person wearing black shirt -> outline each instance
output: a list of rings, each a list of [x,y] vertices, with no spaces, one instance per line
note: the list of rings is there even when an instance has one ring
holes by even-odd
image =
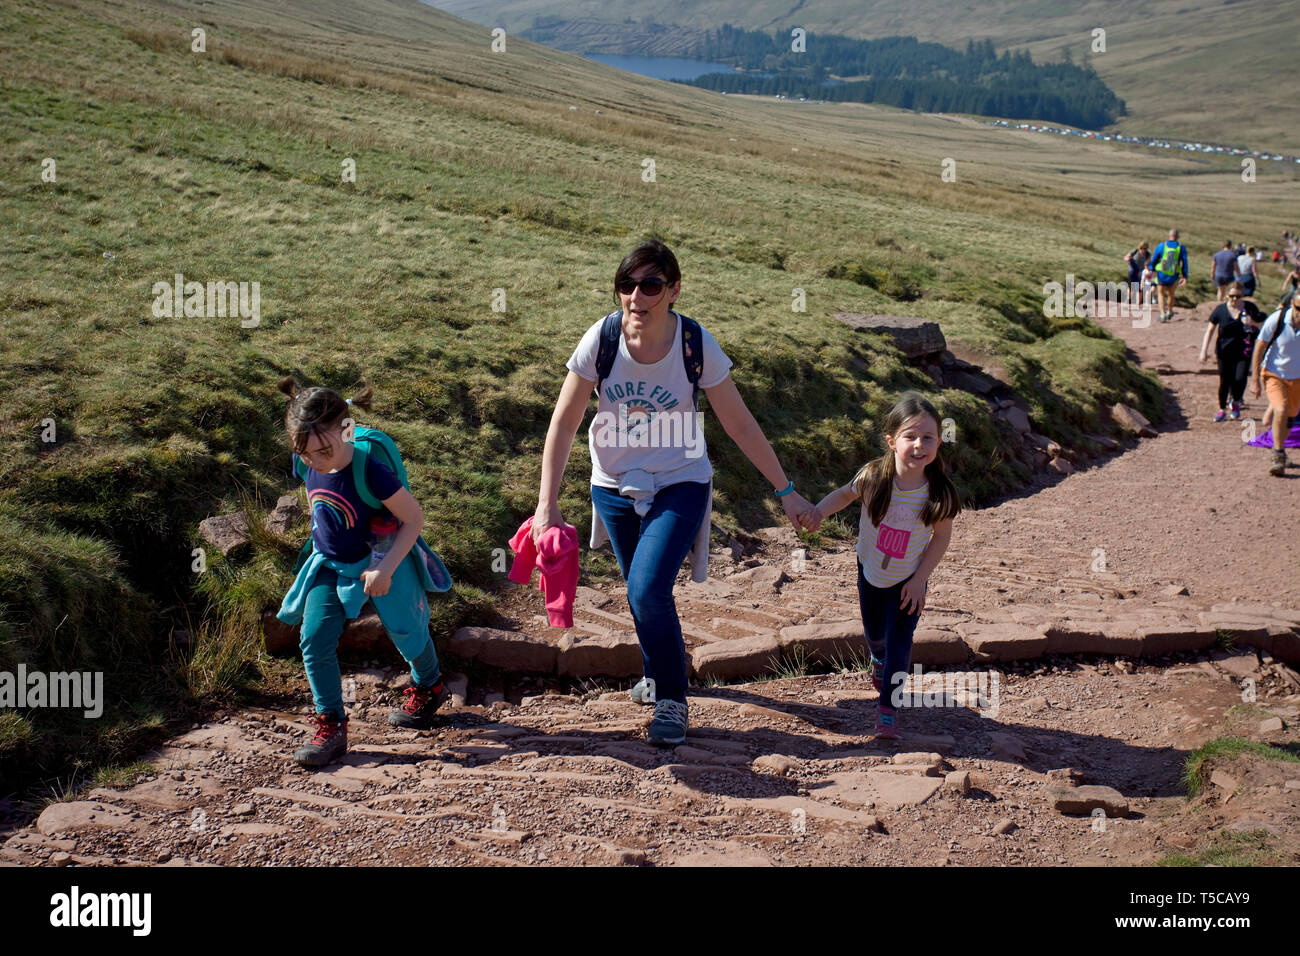
[[[1207,361],[1210,340],[1217,332],[1216,351],[1219,373],[1218,410],[1213,421],[1221,422],[1228,418],[1235,420],[1240,418],[1241,403],[1250,368],[1250,353],[1262,314],[1255,304],[1245,297],[1241,283],[1233,281],[1228,288],[1226,303],[1220,303],[1210,315],[1200,351],[1199,360],[1203,363]],[[1249,326],[1242,320],[1253,320],[1254,328]],[[1231,395],[1231,405],[1227,404]]]

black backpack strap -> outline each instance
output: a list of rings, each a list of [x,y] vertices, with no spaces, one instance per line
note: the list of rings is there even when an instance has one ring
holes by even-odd
[[[699,389],[699,381],[702,375],[703,365],[702,331],[699,323],[688,317],[679,314],[683,329],[682,345],[684,366],[693,390],[692,396],[693,408],[698,406],[697,400]]]
[[[1279,311],[1279,322],[1276,334],[1267,344],[1261,355],[1259,368],[1262,375],[1269,352],[1273,345],[1282,335],[1287,321],[1289,313],[1293,311],[1294,306],[1289,306]]]
[[[697,405],[697,399],[703,368],[702,330],[698,322],[678,313],[674,313],[680,318],[682,326],[682,345],[683,361],[688,379],[693,389],[693,406]],[[622,334],[622,312],[618,311],[605,316],[602,324],[596,364],[598,392],[611,371],[618,349]]]
[[[604,318],[601,328],[598,352],[596,364],[597,376],[597,392],[599,393],[604,381],[609,375],[616,357],[622,333],[621,319],[622,315],[621,311],[615,311]]]

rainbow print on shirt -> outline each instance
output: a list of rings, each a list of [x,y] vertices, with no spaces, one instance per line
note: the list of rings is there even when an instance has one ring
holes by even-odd
[[[314,525],[318,508],[323,509],[327,515],[332,515],[336,523],[346,529],[352,529],[358,522],[358,515],[350,502],[337,492],[319,488],[309,491],[308,498]]]

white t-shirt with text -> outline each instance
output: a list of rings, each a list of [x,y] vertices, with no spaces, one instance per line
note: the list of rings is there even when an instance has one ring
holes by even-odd
[[[682,350],[682,324],[676,311],[669,318],[677,324],[672,346],[661,360],[647,365],[633,360],[622,337],[609,375],[600,388],[596,415],[589,429],[589,447],[593,464],[591,483],[598,486],[618,488],[622,474],[637,468],[655,476],[658,486],[684,481],[708,482],[713,474],[699,417],[695,415],[692,403],[693,388],[687,375]],[[603,317],[587,330],[565,366],[586,380],[597,380],[596,365]],[[711,334],[702,327],[703,365],[699,388],[713,388],[725,380],[732,364]]]

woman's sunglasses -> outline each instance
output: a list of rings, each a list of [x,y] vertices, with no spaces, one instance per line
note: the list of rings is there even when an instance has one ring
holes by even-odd
[[[616,285],[617,292],[622,295],[632,295],[639,285],[643,293],[649,297],[658,296],[668,284],[664,277],[650,276],[640,280],[626,279],[619,281]]]

